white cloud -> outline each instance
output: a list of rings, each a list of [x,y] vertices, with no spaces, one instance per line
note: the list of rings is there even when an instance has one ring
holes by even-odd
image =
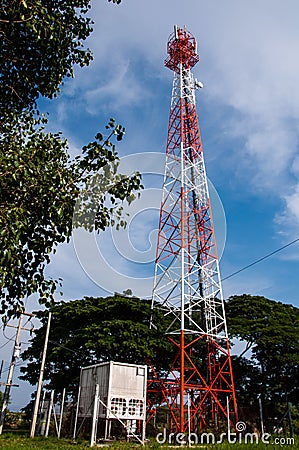
[[[266,189],[281,196],[280,184],[284,183],[285,189],[291,191],[292,185],[289,176],[290,169],[295,163],[299,133],[299,91],[298,87],[299,71],[299,31],[296,18],[299,13],[299,4],[293,0],[289,1],[287,7],[280,0],[241,2],[235,0],[210,2],[191,0],[185,2],[165,0],[161,3],[157,0],[151,1],[129,0],[118,6],[103,2],[94,2],[92,12],[95,19],[95,31],[89,43],[95,54],[94,70],[99,71],[93,82],[91,72],[84,79],[92,81],[85,93],[88,111],[96,112],[98,103],[105,102],[108,108],[120,108],[140,102],[147,91],[140,74],[131,72],[136,66],[129,67],[131,58],[141,58],[147,65],[155,83],[162,76],[166,78],[166,71],[163,67],[163,61],[166,55],[166,41],[175,24],[186,25],[198,40],[202,62],[194,68],[195,74],[204,79],[206,86],[205,98],[230,107],[234,110],[233,125],[229,117],[222,117],[228,133],[239,138],[243,145],[232,152],[233,161],[239,168],[237,174],[250,182],[252,189]],[[108,66],[113,67],[109,80],[105,80],[105,73]],[[149,132],[145,130],[145,142]]]
[[[65,101],[58,110],[58,118],[63,121],[70,120],[73,113],[74,103],[68,100],[76,100],[76,107],[86,112],[86,116],[99,116],[102,111],[113,114],[117,110],[126,117],[134,115],[134,130],[125,138],[130,140],[130,152],[155,150],[151,146],[156,137],[155,120],[159,120],[159,103],[154,110],[152,100],[170,103],[171,73],[162,66],[166,53],[166,43],[175,23],[182,27],[184,23],[197,39],[201,61],[194,69],[194,74],[204,81],[205,87],[199,101],[209,103],[220,110],[224,106],[225,114],[220,115],[223,127],[214,133],[226,132],[229,138],[235,138],[239,145],[234,144],[229,154],[216,149],[219,167],[226,167],[228,178],[238,178],[243,190],[249,189],[259,194],[276,196],[280,204],[285,203],[285,210],[277,212],[280,218],[279,228],[289,228],[287,218],[292,216],[292,223],[299,224],[299,189],[298,125],[299,121],[299,62],[298,56],[299,31],[297,22],[299,3],[294,0],[289,0],[287,8],[280,0],[271,0],[244,2],[234,0],[207,2],[203,0],[162,0],[129,0],[123,0],[119,6],[103,1],[93,1],[92,15],[95,21],[94,31],[88,43],[94,53],[95,60],[90,67],[76,72],[76,78],[64,89]],[[169,86],[163,100],[154,96],[160,84]],[[139,127],[139,120],[149,125]],[[232,111],[232,115],[227,115],[225,107]],[[167,116],[162,120],[167,124]],[[229,164],[224,166],[228,158]]]
[[[293,2],[286,7],[280,2],[263,2],[249,2],[245,3],[225,2],[222,19],[226,26],[226,32],[220,27],[217,42],[208,42],[211,62],[216,73],[212,79],[213,85],[209,86],[211,94],[219,101],[232,107],[239,116],[234,115],[233,126],[229,131],[243,138],[244,148],[238,148],[235,157],[249,169],[250,176],[254,172],[253,183],[258,183],[264,190],[265,186],[278,193],[278,181],[285,181],[297,151],[299,115],[299,91],[298,87],[299,61],[297,57],[299,46],[299,34],[294,15],[299,13],[299,6]]]
[[[112,110],[116,111],[124,107],[129,107],[133,104],[141,102],[145,95],[144,91],[134,75],[129,69],[130,63],[129,59],[121,58],[115,62],[112,61],[112,65],[109,70],[104,79],[104,82],[99,80],[97,85],[91,85],[91,88],[86,90],[85,97],[87,112],[94,115],[98,114],[101,109],[105,108],[108,112]]]
[[[285,201],[285,211],[282,217],[277,216],[276,220],[281,226],[282,222],[283,222],[288,224],[290,228],[294,231],[294,238],[299,237],[298,231],[299,215],[299,181],[293,188],[292,192],[288,195],[284,195],[283,197]]]
[[[232,147],[229,156],[229,177],[238,177],[244,190],[249,189],[261,195],[273,195],[285,204],[285,210],[277,212],[280,218],[280,229],[287,226],[287,218],[292,216],[292,223],[299,224],[299,158],[298,154],[299,114],[299,61],[297,57],[299,48],[299,32],[297,20],[299,12],[299,3],[294,0],[289,0],[287,8],[280,0],[271,0],[244,2],[234,0],[207,2],[203,0],[162,0],[123,0],[119,6],[103,1],[93,1],[92,15],[95,21],[94,31],[88,44],[94,52],[95,60],[88,69],[79,69],[64,91],[65,99],[58,108],[58,119],[62,121],[71,120],[74,104],[67,99],[75,99],[77,108],[97,117],[102,112],[120,111],[126,116],[137,113],[144,107],[144,116],[149,118],[146,106],[154,95],[158,84],[169,83],[169,88],[165,96],[170,102],[171,74],[163,66],[163,61],[166,56],[166,43],[175,23],[186,26],[196,37],[201,60],[194,68],[194,74],[204,81],[205,87],[200,101],[208,102],[220,109],[224,106],[231,108],[232,116],[222,114],[223,128],[215,132],[222,133],[224,129],[230,138],[236,138],[239,146]],[[131,153],[146,147],[149,151],[156,132],[151,115],[148,127],[138,127],[140,117],[135,117],[135,128],[131,134]],[[228,157],[218,149],[217,154],[220,168]]]

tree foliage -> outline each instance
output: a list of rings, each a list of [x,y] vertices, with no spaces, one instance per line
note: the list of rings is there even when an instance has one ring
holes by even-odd
[[[47,133],[42,127],[47,121],[37,110],[37,100],[40,96],[51,98],[58,94],[65,78],[73,76],[74,65],[85,66],[92,60],[91,50],[84,48],[84,42],[92,30],[92,21],[86,15],[90,7],[90,0],[3,0],[0,14],[1,58],[0,99],[0,231],[2,240],[0,250],[0,296],[1,302],[0,313],[8,309],[9,315],[20,311],[24,298],[36,292],[40,295],[41,302],[52,299],[58,281],[46,279],[44,271],[50,260],[50,255],[58,244],[69,239],[73,226],[83,226],[89,230],[102,230],[115,223],[123,225],[121,201],[133,201],[135,190],[140,189],[140,178],[137,173],[129,178],[118,173],[118,158],[112,139],[121,140],[125,130],[112,119],[107,126],[108,135],[97,134],[95,140],[84,146],[81,155],[74,159],[70,158],[67,141],[58,133]],[[78,195],[81,200],[77,202]]]
[[[54,317],[51,329],[46,371],[47,387],[60,390],[65,386],[74,396],[78,388],[79,367],[99,362],[112,360],[133,363],[145,363],[147,356],[161,372],[169,369],[177,349],[166,339],[165,332],[169,323],[158,308],[151,311],[150,302],[116,295],[108,298],[87,298],[70,302],[63,302],[53,308]],[[265,418],[283,415],[288,401],[298,407],[299,400],[298,395],[298,308],[256,296],[243,295],[230,297],[226,304],[228,325],[231,337],[243,340],[250,351],[233,357],[233,370],[238,404],[246,419],[259,417],[258,398],[262,397]],[[31,345],[22,356],[30,362],[22,370],[24,379],[33,384],[37,382],[41,353],[46,327],[47,313],[38,313],[44,325],[35,332]],[[200,347],[195,354],[199,366],[203,369],[206,365],[204,349]],[[154,313],[153,322],[158,326],[157,330],[149,328],[150,316]]]
[[[91,51],[84,48],[83,42],[90,34],[92,30],[92,21],[86,15],[90,7],[90,0],[6,0],[2,3],[0,21],[0,33],[2,42],[1,53],[1,70],[2,74],[0,80],[1,109],[0,118],[10,110],[19,111],[33,104],[40,95],[50,98],[57,95],[64,78],[73,76],[73,67],[76,63],[81,66],[88,65],[92,57]]]
[[[87,297],[82,300],[59,303],[52,308],[52,317],[45,373],[46,387],[60,391],[64,386],[75,397],[77,393],[80,371],[80,367],[110,360],[138,364],[145,364],[147,357],[154,363],[157,369],[168,368],[173,348],[164,335],[166,325],[164,316],[157,310],[152,311],[150,301],[116,295],[106,298],[95,298]],[[26,367],[21,369],[23,373],[22,378],[33,384],[37,383],[39,372],[41,351],[43,345],[47,320],[47,312],[38,312],[38,316],[42,320],[43,326],[36,331],[29,348],[23,353],[22,358],[30,361]],[[149,325],[152,313],[158,329],[150,329]]]
[[[236,380],[239,385],[238,389],[242,391],[242,399],[248,402],[252,390],[256,396],[261,395],[265,403],[272,412],[280,404],[290,401],[299,406],[299,308],[259,296],[245,295],[230,297],[226,305],[228,328],[231,337],[240,339],[246,345],[244,354],[245,358],[239,357],[236,362],[240,376]],[[240,384],[240,380],[246,376],[251,379],[254,387],[245,392]]]
[[[1,138],[0,163],[0,222],[2,241],[0,252],[1,271],[0,286],[2,313],[10,306],[14,312],[22,303],[23,298],[37,291],[42,301],[52,300],[57,281],[46,279],[44,271],[46,266],[50,261],[50,255],[58,244],[69,239],[74,226],[83,226],[89,230],[103,230],[121,217],[123,201],[131,202],[134,197],[134,190],[140,189],[140,178],[138,174],[129,177],[123,176],[117,172],[118,158],[114,145],[110,140],[114,136],[121,140],[124,130],[112,119],[108,125],[109,135],[104,138],[99,132],[94,141],[83,147],[81,156],[71,159],[68,153],[68,142],[58,134],[46,133],[41,127],[37,127],[33,117],[29,122],[27,114],[9,124],[7,131],[3,130]],[[76,224],[73,219],[74,209],[76,205]],[[80,195],[81,201],[76,202]]]
[[[0,123],[11,111],[18,113],[24,109],[34,107],[39,96],[50,98],[57,96],[65,77],[74,77],[74,65],[87,66],[93,58],[91,50],[84,47],[84,42],[93,30],[92,21],[87,15],[91,4],[91,0],[5,0],[1,1],[0,22],[1,51],[0,58],[1,73],[0,82]],[[113,3],[119,4],[122,0],[113,0]]]

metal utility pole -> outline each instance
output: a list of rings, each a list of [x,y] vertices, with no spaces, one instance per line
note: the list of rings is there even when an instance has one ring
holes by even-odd
[[[34,438],[37,420],[39,406],[40,398],[42,387],[44,371],[48,341],[50,328],[51,318],[51,313],[49,310],[48,320],[45,339],[41,365],[40,370],[39,380],[38,383],[36,396],[32,421],[30,433],[30,438]]]
[[[176,26],[167,43],[168,56],[164,65],[174,72],[169,121],[165,168],[157,246],[152,304],[153,309],[160,309],[169,320],[169,326],[165,329],[165,333],[172,344],[175,356],[166,376],[160,377],[152,366],[148,386],[149,398],[153,399],[149,409],[149,420],[161,404],[167,405],[170,413],[169,432],[183,433],[200,431],[205,428],[219,430],[227,420],[233,427],[237,420],[237,409],[230,352],[216,243],[207,176],[196,108],[195,90],[204,86],[194,78],[191,70],[199,60],[196,39],[185,29]]]
[[[263,415],[262,400],[260,396],[259,398],[259,408],[260,414],[261,430],[261,434],[264,435],[264,426]]]
[[[294,431],[292,419],[291,412],[291,404],[289,401],[287,404],[288,408],[287,412],[289,421],[290,432],[290,436],[293,437],[294,437]]]
[[[22,328],[23,314],[21,314],[19,320],[15,341],[12,357],[9,370],[6,384],[3,398],[3,402],[1,410],[0,421],[0,434],[2,434],[6,411],[9,400],[10,394],[10,390],[11,386],[14,386],[12,382],[14,370],[17,358],[19,358],[20,352],[20,345],[19,341]]]

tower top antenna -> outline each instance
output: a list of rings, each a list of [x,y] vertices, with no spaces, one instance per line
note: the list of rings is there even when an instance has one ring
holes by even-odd
[[[197,43],[193,35],[184,28],[185,29],[179,28],[176,24],[174,27],[174,32],[170,36],[167,45],[168,58],[165,61],[165,66],[171,70],[178,73],[180,69],[180,64],[185,69],[191,69],[199,60],[199,56],[197,53]]]

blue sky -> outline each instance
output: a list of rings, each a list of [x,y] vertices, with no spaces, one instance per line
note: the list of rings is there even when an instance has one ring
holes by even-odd
[[[145,196],[135,207],[128,233],[117,236],[110,232],[93,240],[93,256],[80,254],[81,265],[76,255],[73,243],[60,247],[49,269],[49,274],[64,278],[64,299],[81,298],[85,295],[109,295],[102,287],[113,286],[113,292],[131,288],[137,295],[141,288],[145,296],[150,296],[158,210],[163,168],[161,164],[165,150],[173,73],[162,64],[166,56],[166,42],[175,24],[186,27],[197,38],[200,60],[192,72],[205,86],[197,95],[197,104],[208,177],[222,201],[214,197],[217,236],[221,242],[226,226],[226,242],[220,264],[221,274],[225,277],[265,255],[299,237],[299,84],[299,30],[298,26],[299,4],[297,0],[245,1],[230,0],[209,2],[202,0],[123,0],[120,6],[101,0],[93,1],[94,32],[88,42],[95,59],[89,68],[77,69],[75,79],[66,81],[59,99],[41,104],[50,112],[50,130],[61,130],[70,143],[73,155],[99,131],[103,131],[105,124],[112,116],[126,128],[125,140],[118,145],[119,156],[136,155],[123,160],[129,173],[143,160]],[[299,306],[298,289],[299,245],[295,244],[223,283],[224,297],[245,293],[260,295]],[[14,394],[16,408],[28,400],[29,387],[22,383],[22,394]],[[107,277],[101,271],[101,258],[108,262]],[[37,306],[32,301],[29,308]]]
[[[206,2],[197,0],[152,2],[136,0],[129,0],[118,6],[102,1],[95,2],[91,13],[95,21],[94,32],[88,43],[94,54],[94,61],[90,68],[77,70],[75,79],[67,82],[59,99],[51,105],[51,127],[63,130],[75,152],[99,130],[103,130],[105,122],[113,115],[127,130],[125,139],[118,147],[120,156],[152,152],[164,153],[168,121],[172,79],[172,73],[162,65],[166,54],[166,43],[174,24],[185,25],[197,39],[200,62],[193,68],[194,75],[204,83],[204,89],[197,94],[197,104],[208,176],[215,187],[223,204],[227,225],[227,236],[225,249],[221,262],[221,272],[224,277],[292,240],[299,237],[299,156],[298,147],[299,91],[298,86],[299,64],[298,60],[299,34],[296,17],[299,7],[295,1],[289,1],[286,8],[280,1],[249,2],[227,1]],[[299,305],[297,294],[297,278],[299,246],[295,245],[223,283],[224,296],[247,292]],[[81,268],[73,258],[71,250],[61,249],[51,270],[53,274],[63,269],[65,281],[64,291],[67,298],[76,298],[90,293],[94,295],[101,294],[101,279],[92,284],[87,277],[80,276]],[[130,264],[130,256],[123,258],[117,244],[109,246],[108,237],[97,239],[97,244],[111,267],[132,277],[151,276],[152,264],[139,266]],[[133,220],[130,229],[131,236],[135,236],[135,244],[144,250],[150,233],[148,215],[149,205],[147,200],[142,200],[139,209],[147,211],[146,228],[141,226],[142,218]],[[161,188],[161,179],[144,176],[145,186]],[[129,279],[127,287],[111,275],[116,290],[134,287],[134,281]],[[151,223],[154,230],[158,213],[158,209],[152,210]],[[160,174],[163,170],[159,161],[153,170]],[[72,271],[76,271],[76,283],[73,283]],[[138,243],[136,236],[139,222]]]

